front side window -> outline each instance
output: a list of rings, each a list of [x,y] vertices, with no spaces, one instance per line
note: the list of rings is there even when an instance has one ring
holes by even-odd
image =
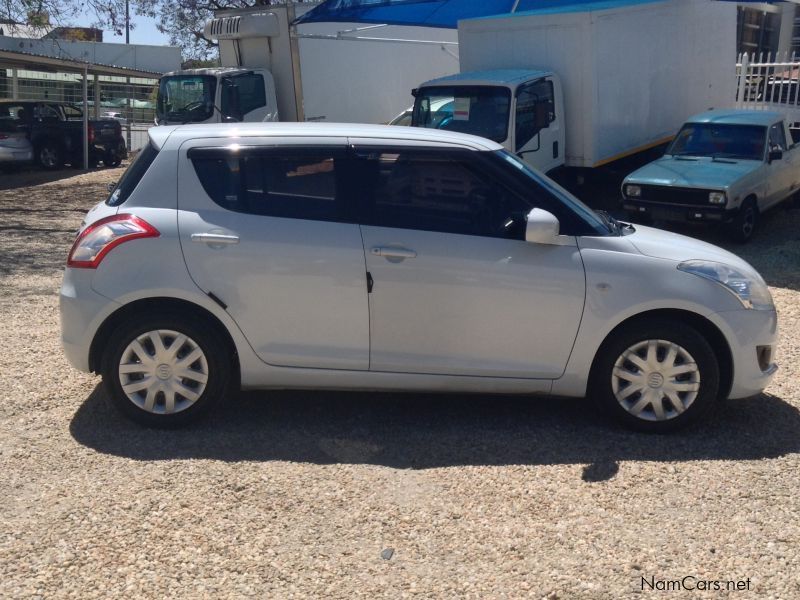
[[[359,196],[361,203],[358,209],[360,222],[377,226],[524,240],[524,223],[531,206],[480,169],[469,157],[470,152],[428,151],[421,149],[398,148],[372,152],[358,158],[358,177],[362,186]]]
[[[193,149],[189,154],[198,177],[205,191],[214,202],[229,210],[257,215],[327,221],[339,221],[345,218],[338,192],[336,164],[338,159],[336,152],[321,150],[293,150],[284,148],[279,151],[247,151],[237,152],[224,149]]]
[[[412,126],[431,128],[477,135],[498,142],[504,142],[508,136],[508,123],[510,114],[511,94],[509,88],[497,86],[437,86],[421,88],[417,92],[412,119]]]
[[[77,107],[73,105],[64,105],[63,108],[65,115],[68,120],[77,120],[83,118],[83,111]]]
[[[34,118],[47,122],[60,121],[60,116],[58,110],[53,106],[45,104],[37,104],[34,109]]]
[[[213,116],[216,90],[216,78],[212,76],[196,75],[163,76],[160,81],[157,99],[157,115],[160,121],[164,120],[182,122],[203,121]]]
[[[778,123],[771,126],[769,136],[769,147],[770,151],[776,150],[785,151],[787,150],[787,146],[784,127],[783,128],[783,123]]]
[[[4,104],[0,104],[0,132],[12,132],[17,131],[20,126],[30,121],[31,113],[29,108],[24,105]]]
[[[697,156],[752,160],[763,160],[766,137],[766,128],[762,126],[706,123],[686,123],[665,153],[674,156]]]
[[[522,86],[518,90],[516,95],[515,130],[515,151],[520,151],[543,129],[549,127],[550,123],[555,120],[555,113],[554,90],[552,81],[544,79]]]

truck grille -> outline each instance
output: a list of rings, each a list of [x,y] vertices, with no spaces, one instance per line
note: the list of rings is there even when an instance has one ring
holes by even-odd
[[[704,206],[709,205],[709,190],[664,186],[642,185],[640,200],[681,205],[689,205]]]

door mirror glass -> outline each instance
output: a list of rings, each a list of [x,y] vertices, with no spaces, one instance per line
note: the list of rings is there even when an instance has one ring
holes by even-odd
[[[782,150],[778,149],[772,149],[769,153],[769,157],[768,159],[770,163],[775,160],[781,160],[783,156],[783,154]]]
[[[530,243],[545,244],[556,244],[560,229],[560,225],[558,219],[551,213],[542,209],[536,208],[528,212],[525,236],[526,241]]]

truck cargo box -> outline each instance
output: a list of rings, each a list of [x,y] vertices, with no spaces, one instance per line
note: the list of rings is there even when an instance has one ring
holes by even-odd
[[[550,70],[558,74],[563,84],[566,118],[566,166],[595,167],[668,141],[688,116],[711,108],[732,107],[735,99],[736,7],[734,3],[699,0],[628,2],[622,1],[544,9],[504,16],[459,21],[459,50],[462,72],[514,68]]]

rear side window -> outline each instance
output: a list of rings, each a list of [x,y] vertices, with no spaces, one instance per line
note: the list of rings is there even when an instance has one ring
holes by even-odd
[[[340,159],[336,152],[325,150],[289,150],[236,153],[224,150],[206,149],[194,149],[189,154],[196,173],[206,193],[217,204],[228,210],[256,215],[328,221],[344,221],[344,213],[337,183],[337,165]]]
[[[147,144],[139,153],[124,173],[113,190],[106,202],[108,206],[118,206],[125,202],[143,177],[158,154],[158,150],[151,144]]]

